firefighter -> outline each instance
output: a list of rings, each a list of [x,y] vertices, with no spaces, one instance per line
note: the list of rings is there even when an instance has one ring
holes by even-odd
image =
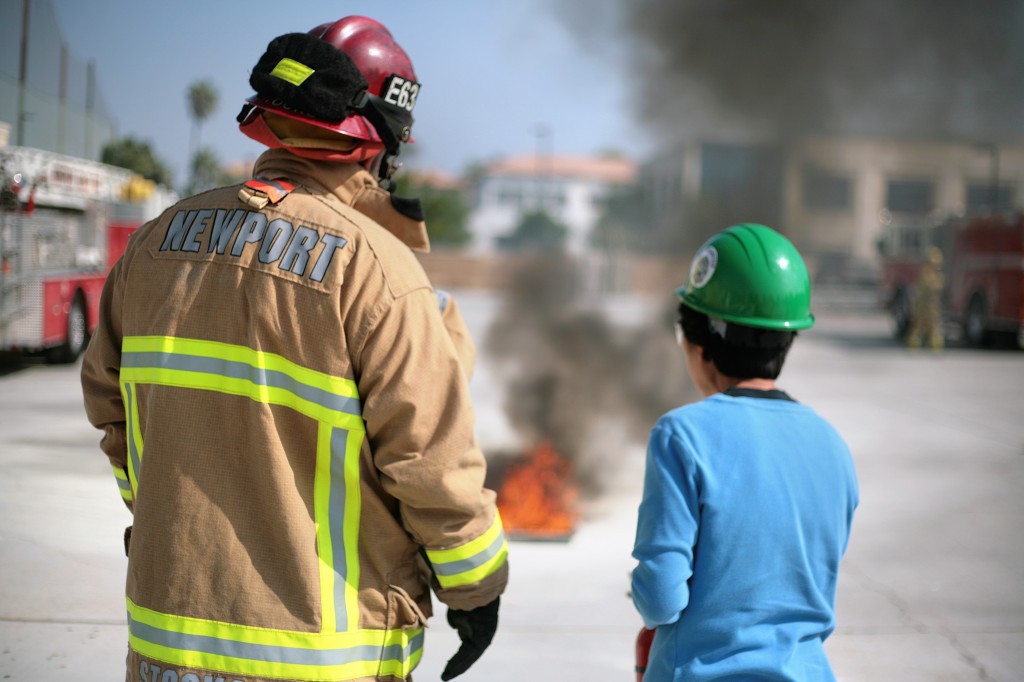
[[[822,644],[833,629],[836,579],[859,494],[853,462],[845,441],[824,419],[775,384],[797,332],[812,326],[809,277],[800,254],[784,236],[763,225],[742,224],[720,232],[703,245],[694,258],[687,283],[676,292],[681,299],[677,329],[690,378],[705,398],[662,415],[651,432],[633,556],[638,562],[632,574],[632,597],[646,628],[656,630],[643,679],[647,682],[670,680],[753,679],[834,680]]]
[[[427,250],[428,241],[419,205],[389,192],[401,145],[409,141],[419,84],[409,58],[384,26],[369,18],[352,16],[272,40],[249,77],[255,91],[238,118],[242,132],[270,148],[255,162],[254,180],[187,198],[138,230],[106,281],[96,333],[83,360],[82,381],[88,419],[105,433],[101,442],[133,519],[128,552],[127,601],[129,632],[127,680],[408,680],[421,657],[433,590],[462,641],[441,677],[448,680],[467,670],[491,643],[508,574],[507,547],[493,492],[484,488],[485,460],[474,439],[468,379],[472,364],[471,343],[451,298],[434,291],[412,250]]]
[[[907,342],[910,349],[919,349],[924,339],[933,351],[938,352],[944,348],[944,336],[942,330],[942,296],[944,285],[944,277],[942,272],[943,254],[938,247],[930,246],[915,283],[914,299],[911,317],[911,324]]]

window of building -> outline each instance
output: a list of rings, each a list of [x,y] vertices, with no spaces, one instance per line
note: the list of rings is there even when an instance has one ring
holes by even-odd
[[[886,208],[892,212],[909,213],[929,213],[935,206],[935,186],[932,181],[924,180],[889,180],[887,188],[887,195]]]
[[[758,148],[731,145],[713,144],[702,144],[701,191],[711,194],[725,196],[735,192],[737,187],[745,186],[756,174]]]
[[[701,146],[699,197],[698,201],[710,206],[715,206],[714,215],[708,214],[708,222],[725,223],[743,220],[755,215],[763,224],[776,224],[781,222],[781,215],[784,173],[783,164],[784,156],[781,147],[756,145],[730,145],[709,143]]]
[[[806,166],[803,171],[802,189],[804,206],[810,209],[819,210],[847,210],[851,207],[852,199],[852,182],[850,178],[830,170],[814,166]]]
[[[530,178],[507,178],[495,181],[492,195],[494,203],[502,206],[511,207],[517,210],[526,211],[541,209],[547,210],[564,208],[568,202],[567,189],[563,182]]]
[[[1009,185],[1001,185],[995,186],[991,183],[968,183],[966,194],[966,208],[969,213],[974,213],[994,210],[1003,211],[1012,209],[1014,204],[1014,194],[1013,187]]]
[[[542,191],[543,200],[545,205],[561,208],[565,206],[567,200],[565,187],[560,184],[553,184],[545,187]]]
[[[497,193],[497,202],[502,205],[515,206],[520,206],[523,201],[523,190],[518,183],[511,181],[505,181],[499,185]]]

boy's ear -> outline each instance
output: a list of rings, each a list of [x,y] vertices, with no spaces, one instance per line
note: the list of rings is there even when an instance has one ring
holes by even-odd
[[[713,362],[711,355],[706,346],[699,346],[701,353],[702,359],[706,362]]]

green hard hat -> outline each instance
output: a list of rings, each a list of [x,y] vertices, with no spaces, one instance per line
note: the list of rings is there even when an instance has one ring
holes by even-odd
[[[771,228],[757,224],[738,224],[711,237],[697,252],[692,263],[687,283],[676,291],[684,304],[711,317],[751,327],[787,331],[807,329],[814,324],[814,317],[810,310],[810,279],[803,259],[789,240]]]

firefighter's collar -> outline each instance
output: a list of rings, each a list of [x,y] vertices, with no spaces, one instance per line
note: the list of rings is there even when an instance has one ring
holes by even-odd
[[[414,251],[429,252],[429,239],[421,208],[417,201],[396,198],[389,192],[381,188],[373,175],[358,164],[329,162],[303,158],[282,149],[272,149],[263,153],[255,164],[254,175],[258,177],[289,178],[294,182],[316,188],[321,188],[381,225]]]

